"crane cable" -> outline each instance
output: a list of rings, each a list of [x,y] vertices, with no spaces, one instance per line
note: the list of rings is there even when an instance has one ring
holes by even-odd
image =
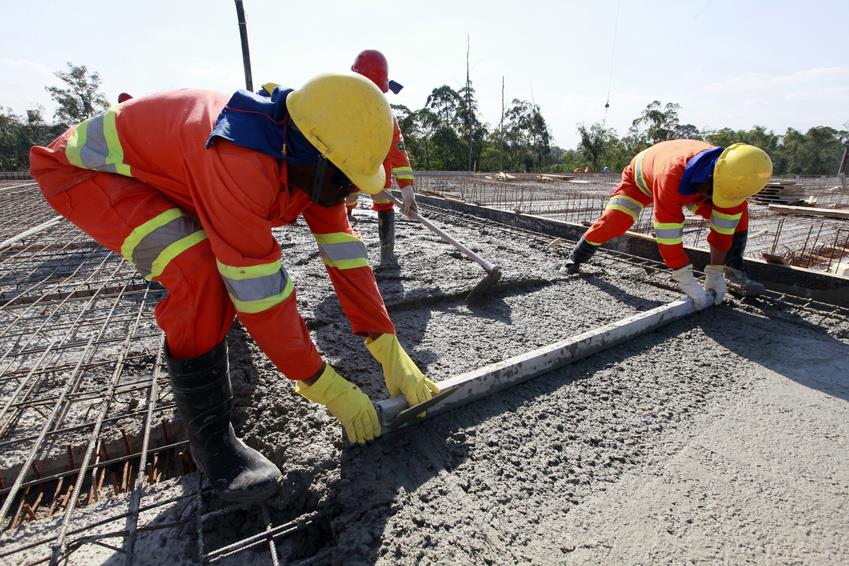
[[[615,47],[618,29],[619,11],[620,13],[621,0],[617,0],[617,7],[613,34],[610,53],[609,74],[609,80],[606,101],[604,107],[604,111],[603,124],[606,124],[607,113],[610,106],[609,101],[612,84]]]

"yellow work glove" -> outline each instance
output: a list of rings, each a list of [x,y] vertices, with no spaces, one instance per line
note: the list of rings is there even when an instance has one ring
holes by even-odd
[[[387,388],[392,398],[402,393],[411,407],[428,400],[435,394],[440,393],[439,388],[420,371],[401,346],[395,334],[386,333],[374,340],[367,338],[364,343],[375,359],[381,364]]]
[[[350,442],[364,444],[379,436],[381,429],[375,409],[368,396],[363,393],[357,386],[342,377],[328,363],[320,376],[312,385],[308,385],[301,381],[296,382],[296,392],[310,401],[325,405],[331,414],[341,422],[345,429]]]

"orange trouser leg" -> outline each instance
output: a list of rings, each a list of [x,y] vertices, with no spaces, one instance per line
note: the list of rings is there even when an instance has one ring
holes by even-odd
[[[204,239],[182,252],[169,262],[161,274],[154,278],[167,289],[169,295],[156,306],[155,314],[158,325],[165,333],[170,354],[177,359],[188,359],[206,353],[223,340],[233,320],[234,309],[219,274],[208,240]],[[119,254],[127,236],[139,226],[165,212],[178,207],[154,188],[137,180],[108,173],[98,173],[92,176],[90,171],[79,170],[83,180],[69,189],[47,198],[50,206],[102,245]],[[51,187],[42,187],[43,191],[49,194]]]
[[[652,204],[652,198],[646,195],[632,183],[625,180],[612,192],[605,210],[601,216],[587,231],[584,235],[584,240],[593,245],[601,245],[614,238],[623,235],[634,224],[643,208]]]

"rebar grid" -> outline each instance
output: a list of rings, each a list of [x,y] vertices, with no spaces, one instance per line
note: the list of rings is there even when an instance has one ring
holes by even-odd
[[[31,228],[47,221],[56,216],[56,214],[43,198],[36,183],[31,181],[6,181],[0,182],[0,210],[4,211],[0,221],[0,242],[7,240],[27,228]],[[21,223],[22,218],[26,218],[26,224]]]
[[[319,517],[315,511],[275,526],[267,507],[260,506],[263,528],[252,535],[217,548],[208,548],[203,532],[210,521],[241,509],[237,506],[208,509],[199,474],[176,490],[165,486],[169,477],[193,470],[185,442],[170,417],[173,404],[162,368],[162,335],[153,324],[152,309],[162,291],[143,280],[117,256],[85,243],[85,237],[64,222],[24,240],[14,254],[0,254],[0,290],[7,299],[0,306],[0,471],[12,470],[12,480],[0,482],[0,561],[67,563],[81,548],[99,546],[124,557],[128,565],[140,560],[139,537],[160,529],[193,529],[198,560],[213,563],[259,546],[266,546],[269,563],[278,564],[275,541],[312,525]],[[603,248],[598,256],[603,263],[623,262],[642,267],[650,284],[674,290],[662,263]],[[768,299],[849,321],[849,310],[771,292]],[[542,245],[551,244],[552,236],[464,215],[463,222],[536,239]],[[192,513],[167,520],[169,509],[188,508]],[[450,211],[427,207],[431,217],[457,215]],[[71,254],[65,244],[79,244]]]

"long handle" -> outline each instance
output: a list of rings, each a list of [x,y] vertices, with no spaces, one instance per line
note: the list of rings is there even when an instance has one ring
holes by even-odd
[[[483,258],[420,215],[412,208],[406,216],[412,219],[419,222],[438,235],[444,240],[456,248],[467,257],[478,263],[483,269],[489,273],[497,269],[497,266]],[[403,210],[403,203],[388,191],[382,193],[401,210]]]

